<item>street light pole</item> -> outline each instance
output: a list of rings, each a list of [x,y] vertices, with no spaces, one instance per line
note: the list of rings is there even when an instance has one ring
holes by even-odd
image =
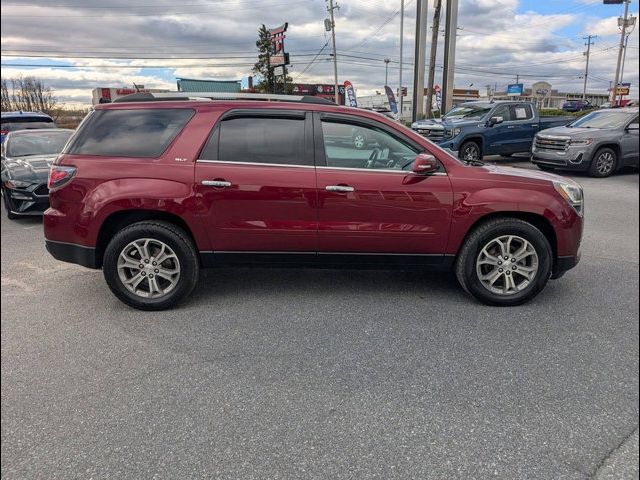
[[[590,46],[593,44],[592,39],[598,37],[593,35],[588,35],[587,37],[583,37],[583,39],[587,40],[587,51],[585,52],[586,58],[586,64],[585,69],[583,89],[582,98],[583,102],[586,98],[586,93],[588,73],[589,66],[590,52]]]
[[[426,43],[427,16],[428,14],[428,4],[427,0],[417,0],[416,5],[416,33],[415,38],[414,73],[412,102],[413,104],[412,121],[420,120],[423,116],[424,106],[424,83]]]
[[[385,58],[384,60],[385,66],[385,87],[388,86],[388,65],[391,60],[389,58]]]

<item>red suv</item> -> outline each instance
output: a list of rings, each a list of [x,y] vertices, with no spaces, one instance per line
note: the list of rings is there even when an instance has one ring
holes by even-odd
[[[518,305],[530,299],[543,289],[549,278],[557,278],[578,263],[583,224],[583,191],[574,181],[550,174],[460,161],[421,136],[375,112],[336,106],[320,99],[291,96],[237,95],[231,100],[222,95],[190,94],[212,98],[187,99],[169,94],[137,94],[126,101],[96,106],[83,122],[51,169],[49,183],[51,208],[45,212],[44,223],[47,249],[55,258],[93,268],[102,268],[108,286],[120,300],[136,308],[154,311],[170,307],[187,296],[196,285],[200,268],[226,265],[349,268],[412,268],[453,269],[462,287],[486,305]],[[367,145],[354,145],[354,131],[364,135]]]

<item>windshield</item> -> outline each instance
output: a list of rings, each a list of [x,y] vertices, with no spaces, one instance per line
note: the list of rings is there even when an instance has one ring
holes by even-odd
[[[12,157],[43,155],[52,155],[60,153],[70,136],[72,131],[66,132],[42,132],[26,134],[12,134],[7,145],[7,156]]]
[[[489,107],[474,105],[475,106],[467,105],[463,105],[461,106],[455,107],[442,117],[446,119],[449,118],[461,118],[476,119],[480,119],[489,112],[491,108]]]
[[[602,129],[623,127],[630,119],[632,116],[627,113],[612,111],[607,111],[603,112],[593,112],[580,118],[567,126],[571,128],[595,128]]]

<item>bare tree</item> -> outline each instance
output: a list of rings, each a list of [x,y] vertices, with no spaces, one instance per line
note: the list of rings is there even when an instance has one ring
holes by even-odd
[[[54,114],[58,103],[51,89],[45,86],[41,80],[31,76],[9,79],[2,79],[1,86],[1,107],[2,111],[12,111],[16,110],[25,111],[40,111],[49,114]]]

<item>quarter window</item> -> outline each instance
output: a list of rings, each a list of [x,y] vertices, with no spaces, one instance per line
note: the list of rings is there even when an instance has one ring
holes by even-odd
[[[312,165],[312,159],[305,155],[305,124],[304,119],[257,117],[240,117],[223,120],[214,131],[201,156],[204,159],[214,159],[231,162],[246,162],[272,164],[301,165]],[[214,150],[215,138],[219,131],[217,157]]]
[[[149,157],[154,158],[161,155],[195,113],[192,109],[146,109],[118,110],[112,109],[95,111],[81,126],[80,130],[70,144],[66,153],[75,154],[122,157]]]
[[[412,147],[383,130],[373,127],[329,121],[323,121],[322,125],[325,154],[327,166],[346,168],[387,169],[408,170],[415,159],[418,151]]]

